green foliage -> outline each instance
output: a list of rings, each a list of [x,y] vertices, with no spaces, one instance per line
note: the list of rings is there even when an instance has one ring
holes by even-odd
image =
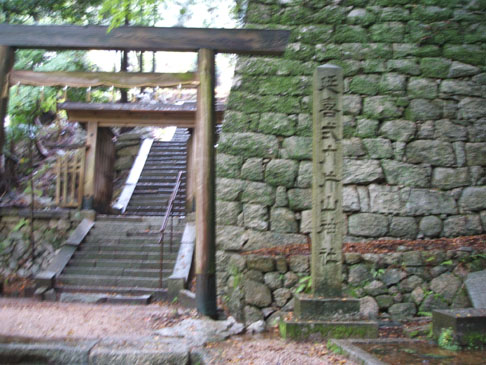
[[[439,347],[440,347],[447,350],[456,351],[460,349],[460,347],[455,340],[454,335],[452,328],[445,328],[443,329],[442,329],[438,339],[438,343]]]
[[[109,27],[108,31],[110,31],[114,28],[127,24],[134,25],[154,25],[160,17],[159,14],[159,5],[163,2],[156,0],[104,0],[99,11],[100,16],[108,20],[109,18]]]
[[[298,285],[296,289],[296,293],[302,293],[300,292],[306,293],[310,293],[312,288],[312,277],[310,276],[304,276],[298,281]]]
[[[233,289],[236,289],[241,284],[242,274],[236,267],[232,266],[230,269],[230,272],[233,277]]]
[[[17,232],[24,226],[28,223],[28,220],[24,218],[21,218],[17,224],[16,224],[12,230],[12,232]]]
[[[343,355],[344,353],[344,352],[341,347],[331,342],[331,340],[328,340],[327,345],[326,345],[328,350],[338,355]]]
[[[373,270],[372,272],[373,278],[378,278],[382,276],[385,272],[385,269],[381,268],[382,269]]]
[[[453,265],[453,261],[451,259],[449,260],[444,261],[440,264],[442,265],[447,266]]]

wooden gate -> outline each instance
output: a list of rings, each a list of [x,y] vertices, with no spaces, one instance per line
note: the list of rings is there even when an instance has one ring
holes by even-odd
[[[56,202],[57,206],[69,208],[76,208],[81,206],[83,196],[85,161],[85,156],[86,154],[85,147],[69,151],[64,155],[58,157],[56,167],[57,178],[56,185]]]

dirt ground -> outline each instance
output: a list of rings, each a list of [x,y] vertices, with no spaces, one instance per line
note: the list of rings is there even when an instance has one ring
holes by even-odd
[[[164,303],[157,303],[145,306],[43,302],[27,299],[0,298],[0,335],[54,339],[64,338],[79,339],[152,335],[154,330],[172,326],[189,317],[197,316],[195,311],[182,308],[176,305]],[[325,343],[300,343],[282,340],[275,332],[252,336],[248,335],[234,337],[223,342],[206,345],[207,350],[216,355],[218,364],[255,364],[275,365],[298,364],[346,364],[353,365],[354,363],[332,353],[327,349]]]

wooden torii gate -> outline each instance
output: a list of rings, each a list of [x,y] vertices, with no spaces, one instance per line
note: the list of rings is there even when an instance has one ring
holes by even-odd
[[[195,263],[196,285],[196,299],[198,312],[215,318],[217,311],[216,299],[215,226],[215,154],[214,150],[216,117],[214,89],[215,85],[215,53],[230,53],[254,55],[283,55],[291,32],[283,30],[180,28],[121,27],[108,32],[107,26],[82,26],[20,25],[0,24],[0,141],[4,138],[3,125],[8,103],[8,93],[16,49],[77,50],[169,51],[198,53],[197,81],[199,82],[198,91],[195,130],[195,151],[197,171],[196,182],[196,250]],[[119,77],[136,82],[134,74],[125,73]],[[51,78],[61,77],[68,86],[69,75],[61,75],[50,74]],[[145,80],[151,76],[164,78],[163,75],[146,74]],[[92,131],[96,134],[97,124],[92,126]],[[43,77],[32,72],[31,77]],[[94,193],[88,190],[84,196]],[[74,76],[84,78],[80,74]],[[106,74],[98,77],[108,77]],[[84,79],[90,78],[85,75]]]

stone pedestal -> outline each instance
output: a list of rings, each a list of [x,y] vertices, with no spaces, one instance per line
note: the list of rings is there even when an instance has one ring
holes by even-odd
[[[360,337],[376,337],[378,329],[377,322],[359,321],[360,303],[356,298],[342,298],[342,249],[344,218],[342,210],[342,177],[343,163],[342,140],[343,136],[342,113],[343,74],[341,68],[333,65],[325,65],[317,68],[313,82],[313,168],[312,191],[312,258],[311,263],[312,295],[295,296],[294,312],[295,320],[281,322],[280,327],[281,335],[286,338],[304,339],[308,337],[332,337],[337,338]]]
[[[308,295],[303,295],[294,297],[294,320],[282,321],[279,327],[282,338],[300,339],[349,338],[375,338],[378,334],[378,325],[376,321],[370,321],[360,320],[360,303],[359,299],[349,298],[330,298],[316,297]]]
[[[474,308],[467,308],[463,309],[441,310],[434,310],[432,313],[432,320],[434,337],[438,339],[443,331],[452,330],[453,339],[458,345],[470,348],[475,348],[477,347],[486,348],[486,309]]]

